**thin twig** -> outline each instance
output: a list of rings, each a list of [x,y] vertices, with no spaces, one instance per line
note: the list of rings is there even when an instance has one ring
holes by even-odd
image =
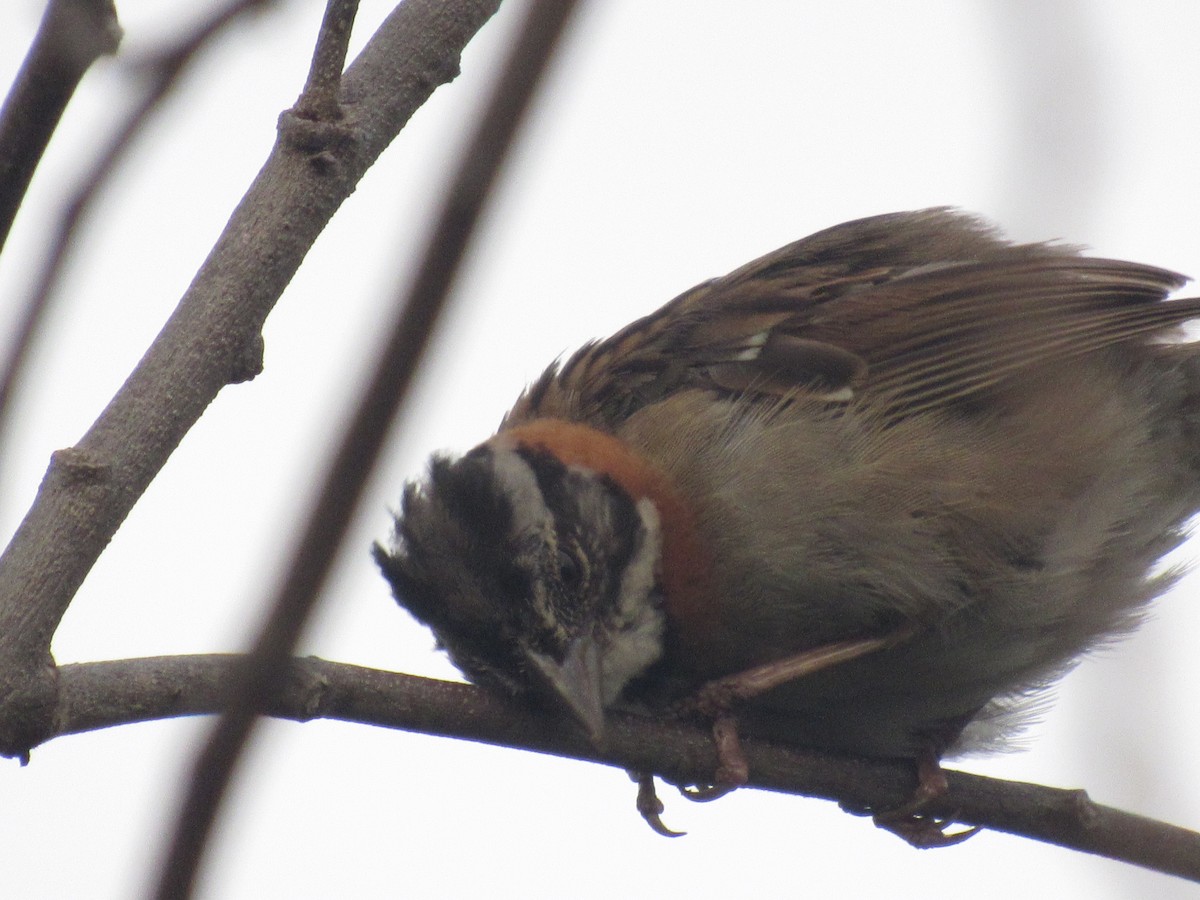
[[[0,112],[0,251],[4,245],[33,175],[68,103],[85,73],[100,56],[114,54],[123,36],[112,0],[51,0],[47,6],[34,40]]]
[[[339,92],[341,75],[345,62],[349,42],[359,5],[358,0],[328,0],[305,86],[293,110],[299,117],[320,121],[333,121],[340,118]]]
[[[274,693],[305,622],[311,612],[376,459],[423,355],[481,211],[537,85],[575,3],[564,0],[538,0],[531,7],[520,36],[509,57],[499,86],[466,149],[433,231],[414,282],[397,311],[384,353],[339,447],[267,621],[254,646],[249,662],[233,681],[230,701],[197,762],[155,893],[163,900],[190,896],[203,852],[224,796],[257,716]]]
[[[335,719],[475,741],[601,763],[631,770],[660,772],[676,783],[697,783],[709,778],[717,762],[710,733],[704,727],[618,715],[609,722],[604,751],[599,751],[567,724],[472,686],[308,658],[292,660],[266,707],[271,715],[290,720]],[[1200,834],[1091,802],[1083,791],[1057,789],[949,771],[950,793],[929,812],[1200,882]],[[242,658],[216,654],[149,658],[62,666],[62,696],[55,736],[167,717],[220,712],[227,696],[224,688]],[[892,808],[910,798],[915,783],[914,766],[904,763],[828,756],[744,738],[752,787],[831,800],[849,807]],[[631,794],[630,827],[642,827],[634,814]]]

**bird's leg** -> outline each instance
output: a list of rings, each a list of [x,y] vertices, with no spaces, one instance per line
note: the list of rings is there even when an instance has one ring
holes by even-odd
[[[706,683],[679,705],[681,713],[697,713],[712,719],[714,742],[718,760],[713,782],[706,785],[682,786],[679,790],[690,799],[701,802],[715,799],[745,784],[749,777],[749,767],[741,743],[733,710],[737,704],[758,696],[770,690],[821,670],[897,644],[912,637],[913,631],[906,629],[888,636],[827,644]]]
[[[889,636],[838,642],[824,645],[754,667],[735,674],[707,682],[681,704],[681,711],[715,716],[728,711],[738,703],[759,696],[768,691],[821,670],[900,643],[910,638],[914,632],[908,628]]]

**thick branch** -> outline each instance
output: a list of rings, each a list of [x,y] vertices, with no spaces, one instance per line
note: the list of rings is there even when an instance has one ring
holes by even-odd
[[[155,342],[106,409],[76,447],[56,453],[34,503],[0,561],[0,753],[19,754],[36,741],[54,704],[55,681],[48,643],[78,587],[127,514],[182,438],[224,385],[253,375],[261,325],[317,236],[372,163],[437,86],[455,77],[462,48],[495,11],[499,0],[407,0],[385,22],[342,79],[342,101],[351,111],[336,130],[314,131],[286,113],[282,119],[280,139],[209,256]]]
[[[309,658],[293,660],[286,679],[269,705],[272,716],[299,721],[328,718],[482,742],[661,774],[673,783],[698,783],[710,777],[717,762],[708,730],[681,723],[666,723],[630,716],[614,717],[607,732],[607,746],[600,752],[563,724],[475,687]],[[950,771],[950,793],[929,812],[1129,863],[1200,882],[1200,834],[1093,803],[1083,791],[1063,790]],[[62,666],[61,701],[52,736],[174,716],[221,712],[224,694],[221,687],[242,658],[230,654],[150,658]],[[744,743],[750,765],[752,787],[837,801],[851,808],[893,808],[910,798],[915,784],[913,767],[906,763],[827,756],[746,739]]]

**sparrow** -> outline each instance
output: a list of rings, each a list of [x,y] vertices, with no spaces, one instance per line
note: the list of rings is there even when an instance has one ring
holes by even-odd
[[[733,686],[716,717],[734,716],[739,733],[836,753],[935,762],[947,754],[1003,748],[1051,686],[1089,650],[1128,632],[1178,574],[1155,564],[1185,538],[1185,521],[1200,508],[1200,352],[1180,327],[1200,314],[1200,298],[1167,299],[1187,279],[1153,266],[1085,256],[1073,245],[1009,243],[981,219],[946,207],[863,218],[818,232],[685,292],[656,311],[550,367],[520,396],[495,435],[460,457],[435,454],[424,477],[406,485],[390,539],[373,552],[400,605],[431,630],[457,667],[473,682],[565,713],[599,742],[610,710],[665,713]]]

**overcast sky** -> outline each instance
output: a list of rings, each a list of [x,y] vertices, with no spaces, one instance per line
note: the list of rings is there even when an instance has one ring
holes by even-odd
[[[729,2],[598,0],[577,21],[488,217],[427,371],[379,474],[303,649],[331,660],[454,678],[428,634],[397,609],[368,557],[369,541],[387,532],[387,510],[433,449],[466,449],[490,434],[523,385],[556,356],[640,316],[691,285],[822,227],[873,213],[951,203],[992,217],[1017,239],[1065,238],[1103,252],[1199,275],[1200,109],[1195,68],[1200,6],[1190,0]],[[271,723],[261,731],[205,872],[202,897],[873,897],[1185,897],[1175,881],[1005,835],[985,833],[954,849],[921,853],[830,804],[745,790],[703,806],[664,793],[667,823],[690,834],[672,842],[653,835],[633,812],[633,788],[623,772],[541,756],[340,723]],[[470,121],[522,7],[511,1],[467,51],[460,80],[437,91],[334,219],[266,325],[266,372],[222,393],[146,494],[84,585],[53,643],[59,662],[240,649],[250,639],[374,343],[389,291],[405,278],[464,124]],[[212,49],[142,141],[89,222],[7,442],[0,478],[0,526],[9,534],[28,507],[51,451],[78,441],[161,327],[272,145],[276,117],[299,93],[323,3],[295,0]],[[35,751],[30,767],[0,764],[0,892],[12,897],[130,898],[147,885],[195,749],[211,722],[175,720],[61,739]],[[962,762],[964,769],[1090,791],[1097,800],[1200,827],[1195,647],[1200,640],[1195,582],[1184,582],[1136,638],[1078,668],[1022,754]],[[131,91],[119,63],[103,62],[90,75],[68,112],[0,264],[0,317],[16,306],[60,204]],[[145,49],[216,3],[174,0],[118,0],[129,54]],[[9,0],[0,16],[0,77],[10,83],[35,27],[42,3]],[[391,5],[365,1],[356,48]]]

